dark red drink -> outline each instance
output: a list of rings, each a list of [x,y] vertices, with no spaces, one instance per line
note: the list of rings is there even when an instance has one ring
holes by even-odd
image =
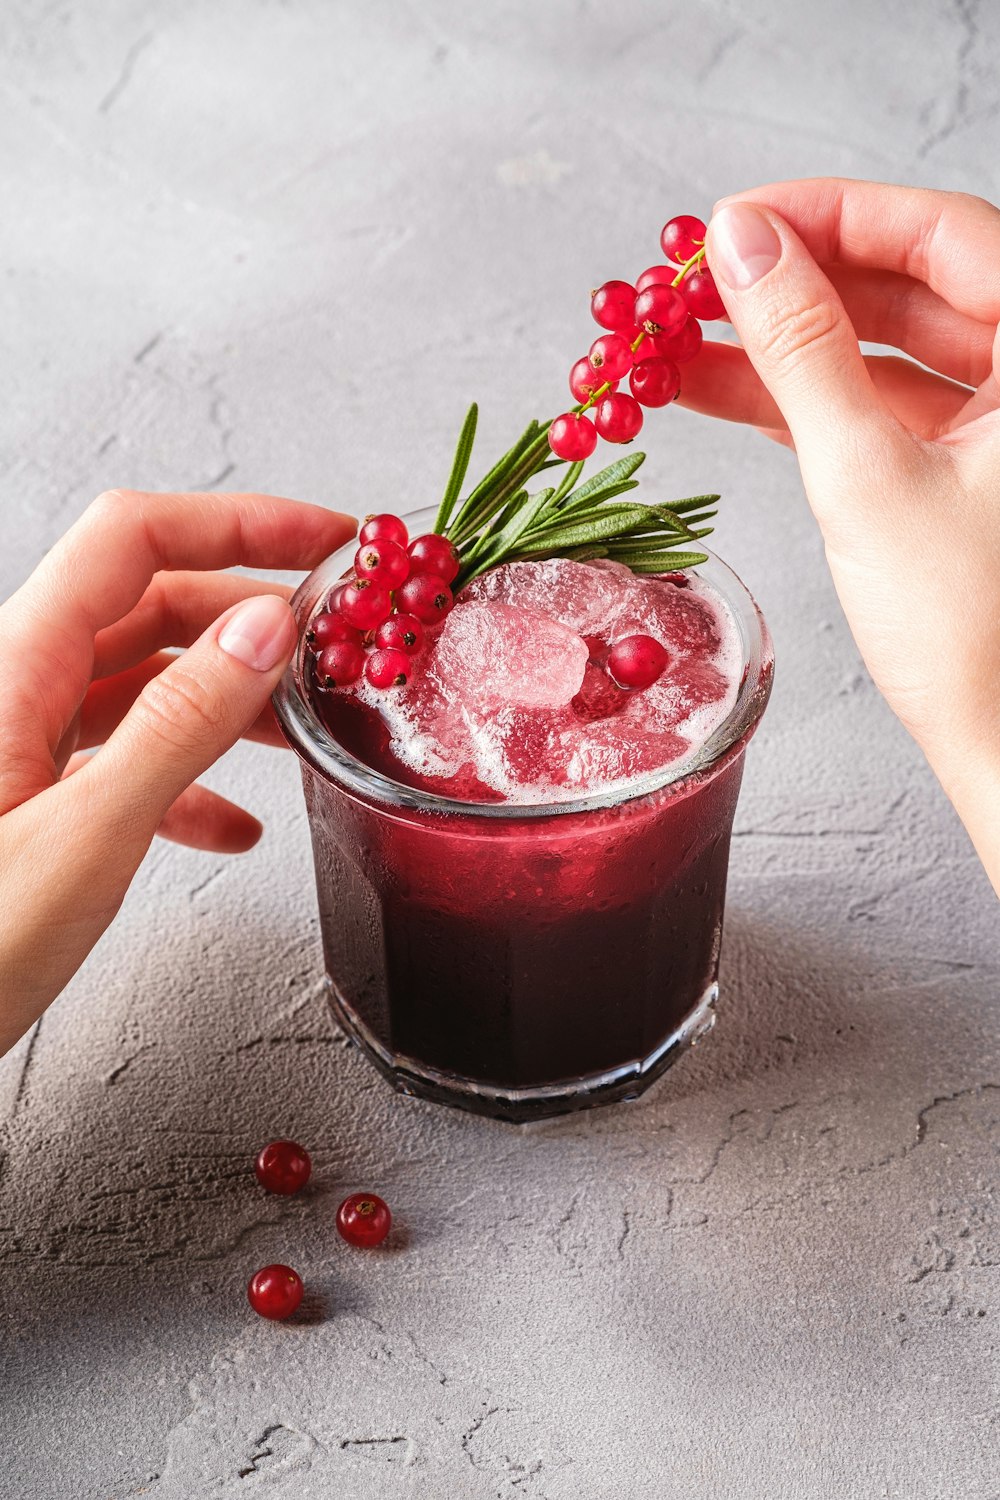
[[[372,693],[317,692],[305,651],[277,697],[282,723],[303,764],[331,998],[335,1016],[397,1088],[517,1121],[639,1094],[713,1020],[729,845],[746,744],[766,703],[772,667],[764,622],[734,575],[714,558],[688,586],[694,598],[676,602],[661,582],[651,595],[675,660],[648,707],[597,680],[598,638],[587,636],[591,658],[580,690],[564,704],[559,673],[573,673],[574,648],[555,634],[528,637],[526,678],[504,679],[506,697],[501,711],[463,657],[456,668],[467,699],[449,697],[447,639],[430,655],[427,679],[382,712]],[[304,625],[344,568],[335,558],[302,586],[296,605]],[[543,642],[546,685],[536,691],[531,674],[533,640]],[[453,633],[460,642],[495,616],[459,615]],[[471,592],[492,609],[503,579]],[[504,641],[490,639],[488,657],[503,658]]]

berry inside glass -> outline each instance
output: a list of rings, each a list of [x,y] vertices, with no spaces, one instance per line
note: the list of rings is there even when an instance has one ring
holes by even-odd
[[[331,1007],[337,1020],[396,1089],[509,1120],[526,1120],[639,1095],[714,1019],[729,843],[746,747],[768,700],[773,662],[767,628],[743,584],[714,556],[694,573],[649,580],[615,564],[554,561],[495,569],[461,590],[445,619],[429,623],[407,683],[378,690],[367,675],[345,689],[319,680],[309,624],[327,610],[352,562],[351,547],[314,570],[293,599],[303,643],[274,700],[283,730],[300,757],[312,839]],[[431,528],[433,511],[407,518],[411,537]]]

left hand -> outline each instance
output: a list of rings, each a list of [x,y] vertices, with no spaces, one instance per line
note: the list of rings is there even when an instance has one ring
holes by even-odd
[[[252,494],[154,494],[112,490],[98,499],[0,610],[0,1054],[7,1050],[66,984],[114,916],[155,833],[215,852],[241,852],[255,844],[262,826],[248,813],[194,781],[242,736],[282,744],[268,701],[296,645],[294,621],[283,586],[217,571],[232,566],[309,569],[345,542],[355,529],[352,518],[294,501]]]

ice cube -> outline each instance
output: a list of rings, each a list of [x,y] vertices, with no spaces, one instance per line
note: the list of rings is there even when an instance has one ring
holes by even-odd
[[[626,577],[616,569],[601,568],[563,558],[553,558],[535,562],[519,562],[505,565],[485,573],[471,583],[463,593],[462,598],[501,603],[539,612],[559,621],[579,635],[604,635],[606,626],[615,616],[630,593],[633,575],[625,569]]]
[[[578,718],[591,722],[608,718],[620,712],[628,703],[629,693],[614,682],[603,668],[592,660],[588,664],[580,690],[572,701],[572,708]]]
[[[481,778],[513,801],[526,802],[543,800],[557,790],[565,780],[565,758],[559,744],[559,727],[572,716],[569,710],[520,709],[506,707],[485,717],[470,719],[470,730],[475,750],[477,767]]]
[[[615,717],[610,719],[578,725],[564,732],[561,738],[565,785],[579,788],[580,792],[599,791],[614,784],[657,771],[680,759],[689,750],[689,741],[680,734],[662,729],[648,730]]]
[[[710,601],[692,588],[678,588],[674,583],[654,578],[648,578],[632,591],[632,605],[639,628],[659,641],[673,653],[710,655],[719,649],[721,638],[718,616]]]
[[[446,699],[482,710],[486,708],[557,708],[570,702],[580,689],[589,656],[587,645],[572,629],[528,607],[473,601],[458,604],[449,615],[435,645],[432,670]]]

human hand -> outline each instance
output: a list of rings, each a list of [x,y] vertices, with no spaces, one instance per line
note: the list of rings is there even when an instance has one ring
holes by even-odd
[[[719,201],[705,239],[708,262],[742,347],[710,342],[688,367],[681,401],[694,409],[750,424],[794,448],[845,614],[874,681],[925,753],[973,838],[994,884],[1000,892],[1000,271],[1000,210],[976,197],[843,180],[820,179],[766,186]],[[861,354],[859,340],[891,345],[921,361]]]
[[[236,565],[309,569],[351,537],[354,520],[315,506],[254,494],[151,494],[113,491],[101,496],[43,560],[31,577],[0,609],[0,1017],[0,1054],[5,1052],[61,990],[114,917],[155,832],[199,848],[235,853],[253,846],[261,830],[255,818],[193,781],[241,736],[282,743],[268,700],[295,647],[295,623],[282,586],[213,570]],[[188,647],[176,657],[167,648]]]

